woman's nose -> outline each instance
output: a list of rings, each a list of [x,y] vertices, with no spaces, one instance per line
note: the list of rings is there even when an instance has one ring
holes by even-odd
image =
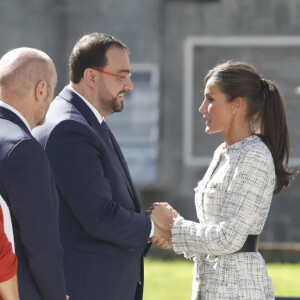
[[[207,110],[205,103],[205,100],[204,100],[199,108],[199,112],[204,114],[208,111]]]

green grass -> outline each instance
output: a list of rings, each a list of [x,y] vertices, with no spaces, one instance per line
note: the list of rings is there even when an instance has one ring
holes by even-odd
[[[192,283],[193,263],[192,261],[176,260],[157,260],[147,258],[145,261],[145,275],[144,300],[183,300],[191,298],[191,287]]]
[[[162,260],[147,258],[145,261],[145,285],[144,300],[187,300],[191,298],[191,291],[193,267],[193,262],[188,260]],[[272,280],[276,296],[300,296],[300,263],[296,264],[287,264],[273,263],[267,265],[268,272]]]
[[[268,272],[272,280],[276,296],[296,296],[300,297],[300,263],[296,264],[288,264],[272,263],[267,265]]]

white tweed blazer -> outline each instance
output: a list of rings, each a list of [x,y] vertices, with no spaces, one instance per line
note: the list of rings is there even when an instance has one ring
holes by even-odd
[[[192,299],[220,299],[224,300],[241,299],[274,299],[274,294],[272,284],[267,272],[264,261],[259,252],[236,253],[243,245],[248,235],[257,235],[261,233],[268,215],[275,184],[275,172],[273,160],[270,151],[258,136],[251,136],[224,149],[224,144],[220,145],[215,152],[213,159],[204,177],[195,188],[195,205],[199,222],[188,221],[180,217],[176,219],[172,228],[172,239],[174,251],[178,254],[183,254],[187,258],[194,258],[195,264],[194,268],[193,289]]]

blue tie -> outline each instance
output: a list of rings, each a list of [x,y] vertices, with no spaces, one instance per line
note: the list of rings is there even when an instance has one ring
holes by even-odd
[[[105,121],[103,120],[100,125],[101,125],[102,129],[103,129],[106,136],[109,141],[111,142],[110,134],[108,125],[107,125]]]

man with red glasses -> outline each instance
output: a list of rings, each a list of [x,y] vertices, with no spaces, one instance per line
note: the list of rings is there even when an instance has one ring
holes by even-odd
[[[153,232],[157,237],[163,235],[158,228],[154,228],[150,219],[141,212],[140,203],[119,145],[106,124],[107,115],[122,111],[125,92],[133,90],[133,84],[130,78],[131,70],[127,46],[107,34],[93,33],[82,37],[73,48],[70,58],[70,83],[53,101],[46,117],[46,123],[35,130],[34,134],[45,149],[54,173],[60,198],[60,227],[62,243],[64,248],[64,262],[67,292],[72,300],[100,299],[119,300],[141,300],[143,293],[143,258],[149,247],[148,241]]]

